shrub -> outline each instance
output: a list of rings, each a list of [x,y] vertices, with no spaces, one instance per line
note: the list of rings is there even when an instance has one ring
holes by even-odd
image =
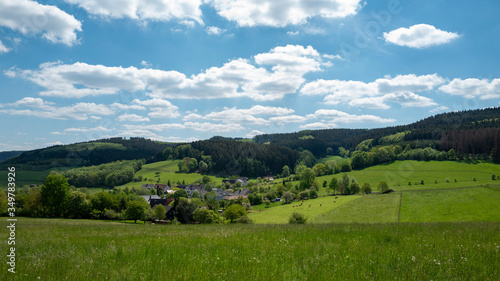
[[[366,183],[363,183],[361,190],[362,193],[371,193],[372,191],[371,186],[368,182],[364,182]]]
[[[388,191],[389,189],[389,187],[387,183],[388,182],[382,181],[381,180],[377,186],[378,190],[383,193],[384,192]]]
[[[289,223],[292,224],[305,224],[307,220],[307,218],[302,214],[297,212],[293,212],[290,217],[289,219]]]
[[[216,213],[213,211],[206,208],[197,208],[193,213],[193,219],[198,222],[205,224],[220,223],[220,216]]]
[[[233,222],[243,216],[247,213],[245,209],[242,205],[236,204],[234,204],[230,206],[223,212],[223,216],[227,219],[231,220],[231,222]]]
[[[238,223],[247,224],[252,224],[254,223],[252,219],[251,219],[246,215],[243,216],[238,219],[237,220]]]
[[[492,180],[496,180],[496,175],[494,174],[492,174]]]

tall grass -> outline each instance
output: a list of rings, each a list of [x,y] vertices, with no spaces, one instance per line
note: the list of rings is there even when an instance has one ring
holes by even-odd
[[[500,256],[500,223],[383,224],[317,224],[295,225],[140,225],[86,221],[58,220],[42,219],[38,220],[21,218],[18,223],[17,242],[17,263],[15,275],[7,272],[5,262],[0,273],[0,280],[242,280],[405,280],[499,280],[500,274],[498,263]],[[1,243],[0,252],[7,253],[7,243]],[[8,237],[3,230],[0,239],[4,240]],[[5,230],[5,219],[0,226]]]

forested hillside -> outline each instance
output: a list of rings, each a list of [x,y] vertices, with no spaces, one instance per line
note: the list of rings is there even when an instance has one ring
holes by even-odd
[[[412,124],[399,126],[374,129],[341,129],[307,130],[294,133],[280,134],[267,134],[255,136],[253,140],[257,143],[269,143],[294,149],[300,148],[311,151],[317,157],[323,157],[328,154],[329,147],[336,154],[341,146],[347,150],[353,151],[362,142],[366,140],[372,140],[371,146],[385,145],[390,143],[395,144],[399,144],[404,147],[409,144],[412,148],[421,148],[432,147],[430,148],[441,150],[441,139],[451,132],[463,130],[467,130],[468,134],[475,134],[475,130],[479,130],[478,138],[481,136],[488,137],[480,130],[488,128],[500,128],[500,107],[439,114],[419,121]],[[465,153],[475,153],[470,149],[462,151],[458,149],[458,152]],[[486,153],[490,153],[491,147],[489,149]],[[393,136],[392,140],[388,137]],[[481,140],[480,143],[485,142]]]
[[[163,151],[166,147],[175,145],[170,143],[164,143],[142,138],[132,138],[128,139],[122,138],[111,138],[87,142],[65,145],[60,145],[24,152],[17,156],[2,162],[2,165],[14,165],[31,170],[44,170],[55,167],[75,167],[97,165],[119,160],[150,159],[159,152]]]

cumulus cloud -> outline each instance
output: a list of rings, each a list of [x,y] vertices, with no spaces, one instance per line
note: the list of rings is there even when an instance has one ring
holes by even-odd
[[[239,131],[245,129],[239,124],[217,124],[205,122],[202,123],[198,122],[185,122],[184,125],[188,128],[196,131],[209,132],[230,132]]]
[[[304,95],[325,95],[324,102],[328,104],[336,105],[342,103],[347,103],[352,106],[368,108],[388,109],[391,106],[387,103],[398,103],[403,106],[412,107],[420,107],[437,105],[429,98],[415,94],[420,92],[433,90],[437,86],[443,84],[446,80],[435,74],[418,76],[414,74],[407,75],[398,75],[393,78],[387,76],[368,83],[360,81],[328,80],[317,80],[306,84],[301,88],[300,93]]]
[[[183,129],[187,127],[183,125],[176,123],[162,123],[164,124],[159,124],[139,125],[135,125],[127,124],[123,125],[124,128],[128,130],[141,130],[156,131],[161,132],[170,129]]]
[[[0,43],[0,54],[2,53],[6,53],[10,51],[11,51],[11,49],[5,46],[1,40]]]
[[[266,0],[211,0],[207,1],[212,4],[221,16],[231,21],[235,21],[240,26],[247,27],[260,26],[283,27],[289,25],[296,25],[305,23],[308,19],[313,17],[332,18],[342,18],[356,14],[360,7],[360,0],[329,0],[319,1],[297,0],[284,0],[280,1]]]
[[[303,116],[295,115],[290,115],[286,116],[282,116],[274,117],[269,118],[269,120],[278,124],[279,125],[283,125],[291,123],[298,123],[306,121],[308,118]]]
[[[0,2],[0,26],[8,28],[26,35],[42,34],[42,37],[54,43],[62,43],[71,46],[78,42],[77,36],[77,32],[82,30],[82,23],[74,18],[74,16],[68,14],[55,6],[38,4],[36,1],[26,0],[4,0]]]
[[[0,107],[7,109],[1,109],[0,113],[4,113],[12,115],[17,115],[32,116],[44,118],[68,120],[68,119],[77,120],[85,120],[89,119],[89,115],[99,115],[103,116],[115,114],[115,113],[112,109],[105,105],[92,103],[78,103],[73,105],[62,107],[56,107],[53,103],[47,102],[39,98],[26,97],[16,102],[9,104],[4,104]]]
[[[209,26],[206,28],[206,32],[211,35],[219,35],[225,32],[227,30],[214,26]]]
[[[334,128],[338,127],[338,125],[332,122],[333,123],[317,122],[313,122],[315,123],[311,123],[299,126],[300,129],[327,129]]]
[[[147,106],[151,112],[147,116],[154,118],[175,118],[180,116],[180,113],[178,111],[179,108],[170,102],[166,100],[158,99],[157,98],[143,101],[136,99],[131,102],[143,106]]]
[[[462,79],[456,78],[447,84],[440,87],[439,90],[452,95],[457,95],[462,96],[467,99],[478,98],[483,100],[490,99],[500,98],[500,79],[495,79],[491,80],[485,79],[475,79],[477,78]]]
[[[130,92],[147,91],[151,97],[161,99],[202,99],[247,97],[257,100],[274,100],[279,99],[290,93],[295,93],[305,81],[304,74],[321,71],[323,66],[332,65],[311,46],[288,45],[275,48],[266,53],[259,54],[254,57],[255,65],[248,59],[235,59],[219,67],[212,67],[196,75],[189,77],[177,71],[166,71],[155,69],[128,67],[111,67],[100,65],[92,65],[85,63],[63,64],[59,62],[52,62],[41,64],[38,70],[22,70],[15,68],[3,72],[10,77],[20,77],[31,81],[44,88],[40,95],[49,96],[81,98],[87,96],[107,95],[116,94],[122,91]]]
[[[253,130],[247,134],[246,135],[245,137],[248,138],[252,138],[257,135],[261,135],[266,133],[258,130]]]
[[[224,110],[211,112],[205,115],[195,114],[197,113],[191,113],[183,117],[183,121],[191,121],[201,119],[221,122],[224,123],[244,123],[258,125],[269,125],[270,121],[260,117],[256,117],[255,115],[278,116],[294,113],[294,110],[289,108],[255,105],[248,109],[228,108],[224,108]]]
[[[429,111],[431,112],[431,113],[443,111],[449,110],[449,108],[445,106],[439,106]]]
[[[201,24],[203,23],[202,18],[202,13],[200,9],[201,0],[178,0],[174,1],[170,0],[123,0],[119,1],[111,0],[65,0],[65,2],[72,4],[77,5],[85,10],[90,14],[106,18],[111,18],[116,19],[127,18],[140,21],[168,21],[176,19],[183,22],[187,19],[191,19]]]
[[[99,127],[91,128],[84,127],[80,128],[68,128],[63,131],[65,132],[97,132],[95,131],[102,132],[111,131],[110,129],[100,126]]]
[[[116,118],[119,122],[149,122],[150,120],[149,118],[137,115],[138,114],[123,114]]]
[[[392,43],[400,46],[404,46],[414,48],[424,48],[432,46],[446,44],[461,36],[456,33],[444,31],[437,28],[431,25],[425,24],[418,24],[412,26],[408,28],[399,28],[395,30],[382,34],[387,42]]]
[[[367,122],[374,123],[389,123],[397,121],[391,118],[388,119],[377,116],[371,115],[357,115],[351,114],[337,110],[333,109],[321,109],[312,114],[307,116],[310,118],[320,118],[329,120],[329,122],[334,123],[363,123]]]

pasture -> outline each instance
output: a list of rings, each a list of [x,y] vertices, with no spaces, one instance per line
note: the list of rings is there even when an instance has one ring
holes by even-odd
[[[191,184],[198,180],[202,179],[203,175],[196,173],[179,173],[178,164],[181,160],[170,160],[166,161],[162,161],[149,164],[143,165],[142,169],[135,173],[135,178],[142,176],[143,181],[139,182],[131,182],[118,187],[119,188],[123,188],[127,187],[132,188],[140,188],[144,184],[153,184],[157,183],[158,177],[160,180],[159,184],[167,184],[169,179],[174,188],[177,182],[183,182],[183,181],[187,184]],[[213,176],[209,176],[212,182],[214,182],[218,184],[222,183],[222,178],[215,177]],[[156,172],[161,172],[157,177]],[[143,179],[148,179],[146,181]]]
[[[295,225],[171,225],[131,224],[84,220],[38,219],[19,218],[16,231],[16,274],[7,272],[7,264],[3,262],[0,280],[235,280],[244,279],[253,280],[432,280],[499,280],[500,270],[497,263],[500,258],[500,223],[437,223],[401,224],[317,224]],[[7,241],[6,220],[0,222],[0,240]],[[7,243],[0,243],[0,253],[7,255]]]

